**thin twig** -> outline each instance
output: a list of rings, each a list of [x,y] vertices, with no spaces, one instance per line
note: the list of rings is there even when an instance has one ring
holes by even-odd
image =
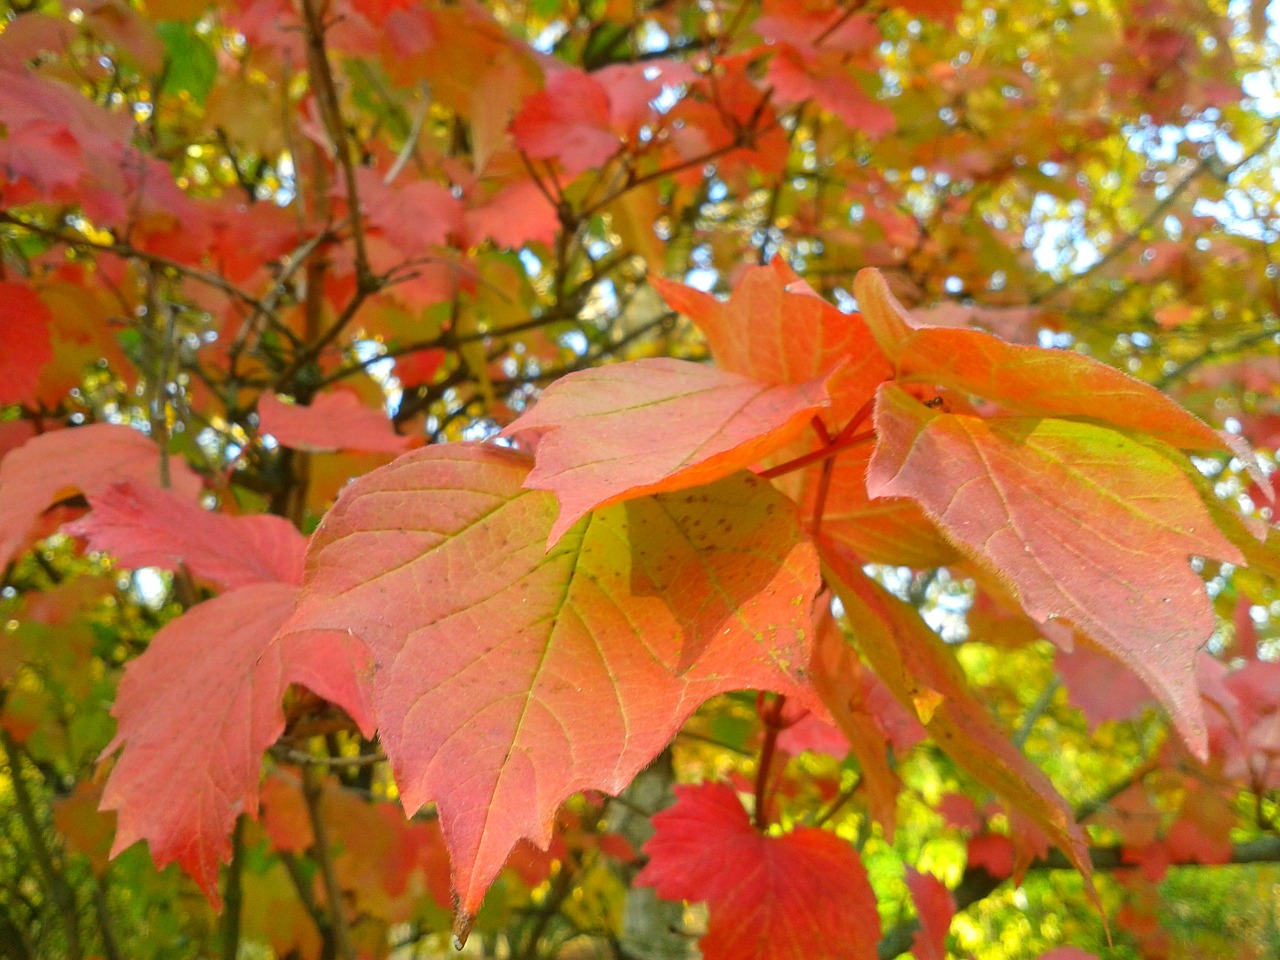
[[[231,838],[232,844],[232,855],[227,874],[224,896],[224,908],[221,920],[221,952],[222,960],[236,960],[239,953],[241,934],[241,919],[243,900],[243,863],[245,848],[243,832],[245,817],[237,817]]]
[[[363,754],[351,757],[339,756],[320,757],[282,745],[276,745],[269,750],[270,754],[279,761],[300,766],[321,766],[339,768],[358,768],[386,762],[388,757],[380,751],[372,754]]]
[[[308,67],[323,123],[336,151],[338,163],[343,175],[354,249],[357,289],[363,288],[372,283],[365,241],[364,226],[351,143],[342,114],[325,38],[326,28],[321,11],[317,9],[316,0],[302,0],[302,10],[307,42]]]
[[[77,905],[72,888],[55,864],[52,850],[48,844],[35,809],[33,799],[22,772],[22,759],[16,744],[7,731],[0,731],[0,736],[8,766],[10,783],[20,820],[28,836],[37,869],[44,879],[51,901],[62,919],[66,937],[67,954],[70,960],[81,960],[83,952]]]
[[[255,308],[262,305],[258,299],[219,275],[180,263],[167,257],[141,250],[127,243],[95,241],[83,236],[52,229],[16,216],[6,211],[0,211],[0,222],[26,230],[31,233],[62,244],[108,253],[127,259],[133,259],[168,270],[216,289]]]
[[[778,694],[772,704],[766,707],[761,701],[758,707],[758,713],[764,729],[764,735],[757,767],[754,792],[755,804],[753,815],[753,823],[757,830],[765,831],[770,823],[768,812],[768,801],[770,774],[778,736],[783,727],[782,720],[782,711],[786,701],[785,695]]]
[[[303,770],[303,792],[314,837],[313,854],[319,866],[328,902],[328,909],[336,954],[343,960],[357,960],[357,955],[350,936],[343,895],[338,881],[327,825],[322,812],[324,774],[318,767],[306,766]]]

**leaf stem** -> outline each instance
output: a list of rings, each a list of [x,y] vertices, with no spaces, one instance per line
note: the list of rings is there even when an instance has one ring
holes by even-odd
[[[812,826],[816,828],[822,827],[834,817],[857,793],[863,784],[863,779],[859,776],[850,787],[842,791],[831,802],[813,821]]]
[[[235,960],[239,952],[241,933],[241,920],[243,897],[244,817],[240,816],[236,820],[231,839],[232,843],[232,856],[227,870],[224,898],[224,910],[221,920],[221,932],[222,936],[221,951],[222,960]]]
[[[755,806],[753,816],[753,821],[755,828],[763,833],[769,826],[768,807],[768,788],[771,768],[776,749],[777,738],[784,726],[782,722],[782,712],[786,699],[785,695],[778,694],[770,707],[765,707],[763,694],[757,699],[757,710],[764,729],[764,737],[760,753],[755,784]]]
[[[765,479],[773,479],[833,457],[837,454],[875,439],[875,430],[868,430],[848,437],[842,440],[838,438],[830,445],[793,459],[761,472],[759,476]]]
[[[830,457],[823,461],[815,498],[811,530],[811,536],[815,541],[819,535],[825,509],[825,504],[828,497],[833,475],[835,459]]]

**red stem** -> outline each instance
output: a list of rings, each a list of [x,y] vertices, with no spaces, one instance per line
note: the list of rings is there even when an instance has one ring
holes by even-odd
[[[825,506],[833,476],[834,458],[828,458],[823,463],[815,498],[813,513],[811,536],[815,541],[819,537]]]
[[[830,445],[793,459],[761,472],[759,476],[765,479],[772,479],[830,458],[839,453],[874,439],[876,431],[868,430],[848,437],[843,440],[839,437]]]
[[[769,820],[767,813],[768,785],[770,771],[775,752],[778,735],[783,728],[781,721],[783,708],[786,699],[785,695],[777,695],[770,710],[765,708],[762,694],[757,697],[757,710],[764,728],[764,739],[762,744],[755,785],[755,806],[753,820],[756,829],[762,832],[768,828]]]

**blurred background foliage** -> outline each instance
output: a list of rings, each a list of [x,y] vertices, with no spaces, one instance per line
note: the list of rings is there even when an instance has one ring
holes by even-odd
[[[31,107],[19,82],[0,94],[5,180],[0,240],[5,278],[31,281],[49,315],[56,351],[39,403],[0,412],[0,452],[55,423],[137,422],[206,474],[223,504],[282,512],[310,530],[343,482],[388,458],[375,454],[292,455],[259,434],[252,404],[265,388],[305,399],[338,384],[388,411],[399,431],[431,441],[490,437],[556,376],[591,364],[649,356],[704,357],[693,326],[668,312],[645,278],[652,272],[725,293],[742,266],[783,256],[825,297],[851,310],[854,271],[879,266],[906,304],[937,322],[983,327],[1012,340],[1086,352],[1163,388],[1218,429],[1247,436],[1269,466],[1280,438],[1280,179],[1280,24],[1260,0],[917,0],[895,3],[608,0],[401,4],[392,0],[335,0],[324,6],[337,126],[363,179],[369,264],[384,280],[365,289],[326,110],[302,42],[305,7],[283,0],[35,0],[7,5],[0,55],[5,77],[38,76],[79,98]],[[24,958],[334,957],[336,948],[311,832],[318,817],[329,823],[339,882],[360,956],[447,956],[449,900],[431,814],[403,823],[385,764],[319,762],[376,753],[299,691],[289,695],[290,737],[267,764],[263,820],[240,825],[221,916],[174,867],[158,872],[141,844],[108,861],[114,822],[99,812],[98,758],[114,736],[110,709],[122,667],[191,599],[182,578],[151,569],[123,575],[55,531],[74,503],[48,517],[48,537],[6,571],[0,607],[4,779],[0,783],[0,954]],[[1048,640],[1008,634],[974,603],[964,572],[897,569],[879,575],[951,641],[985,702],[1090,824],[1093,842],[1129,846],[1135,867],[1099,872],[1113,947],[1073,872],[1042,868],[974,899],[951,925],[949,956],[1022,960],[1067,943],[1113,958],[1280,957],[1279,868],[1271,864],[1162,866],[1138,854],[1190,816],[1207,846],[1276,835],[1276,789],[1180,764],[1154,707],[1095,722],[1081,708]],[[695,904],[641,916],[633,878],[646,815],[667,801],[671,778],[752,780],[761,736],[754,696],[719,697],[700,710],[646,782],[619,800],[585,796],[570,805],[550,853],[519,856],[487,900],[467,955],[518,957],[690,956],[706,917]],[[822,822],[861,847],[890,935],[913,917],[903,878],[907,865],[966,890],[968,865],[1009,856],[1010,816],[928,742],[901,751],[900,827],[891,844],[869,816],[854,761],[828,751],[795,751],[779,787],[783,824]],[[613,67],[655,64],[648,118],[578,173],[563,148],[508,129],[532,96],[552,85],[550,63],[573,64],[584,102]],[[1223,620],[1212,651],[1223,659],[1276,658],[1280,596],[1267,565],[1204,571]],[[1203,465],[1218,494],[1245,514],[1270,515],[1235,462]],[[147,193],[112,166],[110,148],[149,157],[141,171],[173,180]],[[828,52],[791,41],[811,21],[839,40]],[[39,126],[63,118],[76,151]]]

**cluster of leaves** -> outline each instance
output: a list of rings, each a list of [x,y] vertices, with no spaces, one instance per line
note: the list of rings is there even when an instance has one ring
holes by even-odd
[[[67,0],[13,8],[0,33],[0,733],[7,773],[0,847],[35,870],[0,875],[0,951],[9,956],[179,956],[382,957],[463,947],[490,956],[852,958],[962,954],[1077,960],[1108,943],[1147,957],[1203,947],[1158,885],[1171,866],[1217,866],[1192,883],[1243,931],[1230,949],[1266,954],[1280,926],[1221,890],[1268,884],[1280,859],[1280,673],[1271,618],[1280,566],[1270,507],[1280,378],[1273,356],[1280,300],[1266,79],[1280,62],[1262,3],[1227,13],[1195,0],[1118,3],[742,2],[439,3],[398,0]]]

